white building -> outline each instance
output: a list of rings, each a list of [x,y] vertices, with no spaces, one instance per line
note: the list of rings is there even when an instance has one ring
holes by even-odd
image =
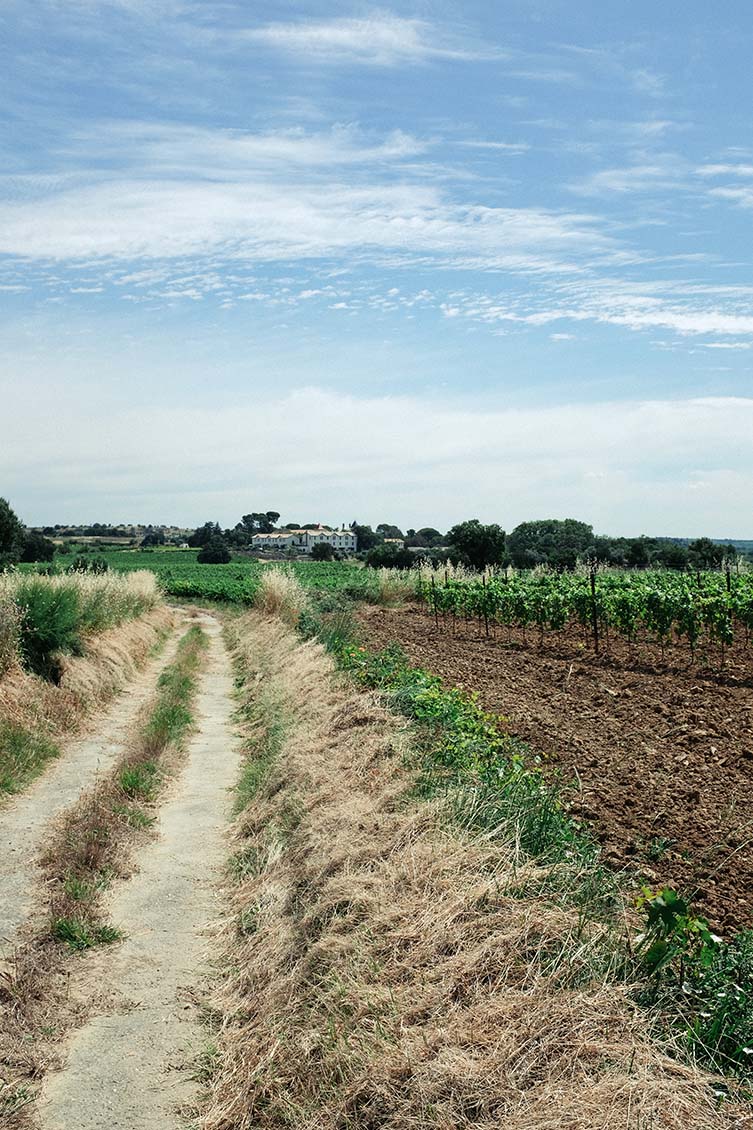
[[[354,554],[357,548],[357,537],[351,530],[344,528],[334,530],[321,525],[302,529],[286,530],[277,530],[270,533],[260,533],[253,536],[251,543],[252,548],[262,551],[284,552],[292,550],[300,554],[310,554],[315,544],[330,544],[334,550],[347,555]]]

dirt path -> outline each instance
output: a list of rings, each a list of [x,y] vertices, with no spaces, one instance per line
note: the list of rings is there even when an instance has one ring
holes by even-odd
[[[0,808],[0,956],[12,946],[20,926],[25,921],[33,907],[39,880],[36,861],[51,824],[65,809],[74,804],[84,790],[91,787],[100,771],[106,771],[124,752],[137,717],[153,692],[160,672],[173,659],[181,632],[178,627],[158,657],[149,662],[98,720],[96,726],[64,748],[61,757],[50,763],[46,771],[26,792]]]
[[[143,853],[138,873],[116,891],[107,906],[113,921],[125,930],[128,938],[115,950],[102,950],[87,957],[73,991],[92,998],[104,990],[110,1006],[72,1036],[64,1069],[47,1081],[39,1104],[43,1130],[171,1130],[182,1125],[177,1108],[191,1101],[196,1086],[191,1080],[192,1060],[203,1043],[195,1009],[195,985],[201,980],[207,928],[218,915],[217,881],[228,850],[225,837],[231,800],[228,792],[238,777],[240,756],[232,725],[232,671],[216,620],[207,616],[199,621],[211,640],[210,658],[197,701],[199,726],[189,746],[184,766],[161,809],[157,838]]]

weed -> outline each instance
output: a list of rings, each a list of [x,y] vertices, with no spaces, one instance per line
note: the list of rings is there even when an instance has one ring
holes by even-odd
[[[230,872],[239,882],[245,879],[260,874],[263,862],[260,853],[254,846],[250,845],[245,847],[231,857],[229,864]]]
[[[753,931],[742,933],[728,943],[712,933],[706,920],[694,914],[689,904],[673,890],[667,888],[654,892],[645,890],[638,904],[645,917],[644,931],[636,941],[637,957],[648,973],[648,982],[640,994],[646,1003],[660,1004],[675,1021],[674,1025],[691,1051],[720,1071],[748,1076],[753,1072]]]
[[[0,794],[18,792],[31,780],[40,773],[46,762],[59,756],[60,750],[51,740],[42,734],[33,732],[11,722],[0,720]]]
[[[152,800],[156,793],[161,777],[157,764],[151,760],[147,760],[123,768],[120,773],[119,782],[121,790],[131,799],[140,798],[147,800]]]
[[[20,1111],[34,1101],[35,1095],[28,1087],[0,1080],[0,1120],[4,1121]]]
[[[153,826],[156,821],[154,816],[146,812],[137,805],[114,804],[112,809],[113,814],[121,818],[129,826],[136,829],[145,829]]]
[[[80,951],[104,944],[110,944],[122,939],[124,935],[119,929],[109,925],[94,925],[84,918],[72,917],[60,917],[53,920],[51,928],[51,933],[54,938],[75,951]]]

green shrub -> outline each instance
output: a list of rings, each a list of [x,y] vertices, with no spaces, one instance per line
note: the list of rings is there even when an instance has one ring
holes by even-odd
[[[231,554],[225,541],[220,537],[212,537],[205,546],[202,547],[198,554],[196,559],[199,564],[228,564],[231,560]]]
[[[85,573],[97,575],[101,575],[107,572],[109,568],[107,560],[102,556],[77,556],[71,564],[67,567],[66,572],[71,573]]]
[[[50,585],[41,580],[30,579],[25,581],[17,588],[16,601],[22,612],[21,652],[23,661],[26,667],[42,677],[55,680],[59,677],[59,667],[55,657],[56,651],[80,655],[82,648],[80,629],[81,624],[79,595],[76,589]]]

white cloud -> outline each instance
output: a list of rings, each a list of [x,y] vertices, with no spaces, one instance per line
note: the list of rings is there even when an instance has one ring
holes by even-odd
[[[63,157],[76,159],[83,168],[101,167],[108,159],[123,167],[172,175],[182,175],[191,180],[233,172],[246,174],[304,168],[312,170],[398,161],[424,153],[429,145],[399,130],[394,130],[372,143],[355,125],[336,125],[326,131],[311,133],[298,128],[273,132],[253,132],[241,130],[211,129],[164,122],[107,122],[89,131],[78,131],[62,151]],[[36,189],[66,187],[65,181],[49,183],[49,178],[33,178]],[[23,187],[24,178],[14,178],[15,182]]]
[[[481,150],[498,151],[498,152],[516,154],[525,152],[531,149],[530,143],[514,143],[486,140],[466,140],[459,143],[464,147]]]
[[[720,187],[709,190],[709,195],[721,199],[730,200],[742,207],[747,208],[753,208],[753,187],[746,187]]]
[[[511,526],[534,515],[579,516],[608,532],[731,535],[746,530],[753,482],[748,443],[753,426],[753,399],[727,398],[617,402],[512,410],[492,404],[406,397],[357,398],[310,387],[278,398],[249,393],[227,408],[136,406],[119,411],[91,404],[85,419],[63,393],[42,399],[20,384],[7,395],[7,440],[0,453],[0,473],[6,489],[27,521],[79,520],[107,509],[107,517],[198,522],[217,515],[225,524],[235,520],[249,501],[248,486],[294,519],[303,509],[323,517],[385,519],[385,505],[390,520],[444,526],[473,514]],[[27,442],[33,399],[35,444]],[[45,449],[44,464],[34,453]]]
[[[275,23],[245,31],[242,39],[303,56],[307,62],[332,63],[355,63],[380,66],[391,66],[434,59],[449,59],[468,60],[488,57],[496,52],[455,42],[427,21],[400,17],[387,12],[379,12],[365,18],[346,18],[322,21],[308,20]]]
[[[561,256],[611,257],[618,250],[591,216],[529,208],[498,208],[451,203],[438,188],[409,183],[342,184],[337,181],[295,183],[271,175],[251,175],[192,181],[148,178],[107,180],[28,201],[0,202],[0,253],[28,258],[71,259],[108,257],[124,259],[219,255],[262,262],[343,253],[372,253],[426,254],[472,258],[477,264],[508,264],[517,270],[556,269]]]
[[[696,171],[698,175],[706,177],[725,176],[753,177],[753,165],[749,164],[708,164],[699,167]]]
[[[683,186],[682,168],[683,162],[677,159],[648,164],[640,164],[600,170],[581,180],[570,185],[571,190],[584,195],[600,195],[606,193],[624,194],[634,192],[654,191],[658,188],[667,189],[676,189]]]

